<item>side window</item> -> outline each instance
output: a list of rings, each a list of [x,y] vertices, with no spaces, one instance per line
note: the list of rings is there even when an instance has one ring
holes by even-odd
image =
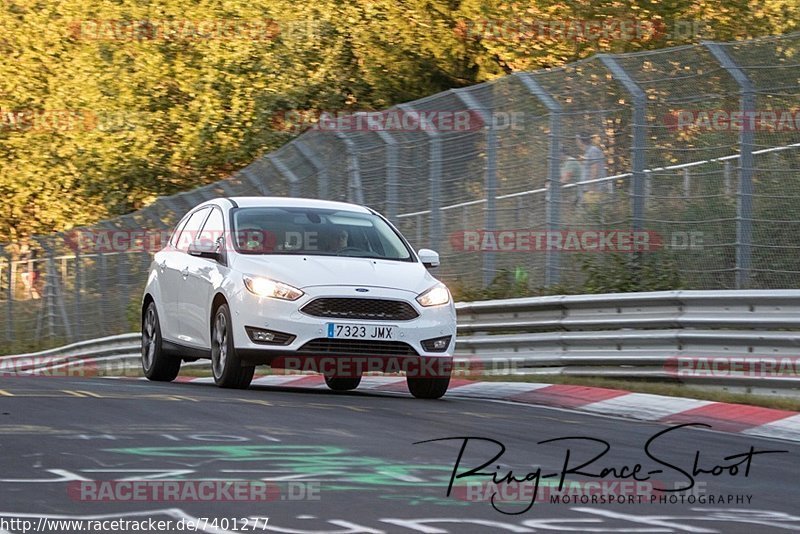
[[[176,247],[180,233],[188,220],[189,216],[184,216],[175,227],[169,239],[169,243],[172,247]]]
[[[175,243],[176,249],[186,252],[189,246],[198,236],[199,232],[209,213],[210,208],[204,208],[191,215],[191,216],[181,231]]]
[[[216,243],[217,239],[224,236],[224,229],[223,216],[221,210],[213,208],[203,227],[199,237],[203,239],[207,239]]]

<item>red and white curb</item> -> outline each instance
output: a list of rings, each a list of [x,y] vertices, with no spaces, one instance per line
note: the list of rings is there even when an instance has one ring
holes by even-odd
[[[631,392],[622,390],[570,385],[517,382],[484,382],[453,378],[445,397],[501,400],[536,405],[572,409],[585,412],[663,423],[707,423],[715,430],[795,441],[800,441],[800,413],[789,411],[735,404]],[[327,389],[321,375],[271,375],[254,378],[251,385]],[[408,394],[405,377],[365,376],[359,386],[358,391],[376,391]],[[213,383],[213,378],[177,377],[177,382]]]

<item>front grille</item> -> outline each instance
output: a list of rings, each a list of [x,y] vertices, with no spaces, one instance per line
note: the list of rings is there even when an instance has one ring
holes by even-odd
[[[305,305],[300,311],[312,316],[330,318],[394,321],[404,321],[413,319],[419,316],[418,312],[409,303],[397,300],[354,298],[318,298]]]
[[[298,352],[305,353],[312,353],[316,355],[329,354],[350,356],[348,355],[409,356],[414,356],[419,355],[411,346],[404,342],[386,341],[378,341],[343,339],[334,339],[320,338],[309,341],[300,348]]]

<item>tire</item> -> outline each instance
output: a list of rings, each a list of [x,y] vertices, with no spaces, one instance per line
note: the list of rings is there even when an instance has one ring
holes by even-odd
[[[424,399],[439,399],[445,394],[448,388],[450,380],[450,375],[443,377],[407,377],[407,386],[409,391],[415,398]]]
[[[452,371],[452,359],[435,358],[435,359],[420,357],[419,366],[415,374],[407,374],[406,378],[408,390],[415,398],[424,399],[439,399],[445,394],[448,388]]]
[[[242,366],[234,346],[233,335],[231,328],[232,324],[230,312],[227,304],[222,304],[215,310],[212,321],[211,330],[212,373],[216,385],[223,388],[244,389],[248,388],[253,378],[255,366]]]
[[[356,389],[359,385],[361,381],[361,376],[355,377],[338,377],[325,375],[325,381],[328,388],[334,391],[347,391]]]
[[[154,302],[150,302],[145,311],[142,321],[142,367],[144,374],[149,380],[169,382],[174,380],[178,375],[181,364],[181,359],[166,354],[163,348],[162,338],[157,310]]]

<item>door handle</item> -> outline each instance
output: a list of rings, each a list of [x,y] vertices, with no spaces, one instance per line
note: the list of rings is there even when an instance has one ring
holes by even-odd
[[[181,272],[183,278],[186,279],[188,278],[189,271],[187,266]]]

